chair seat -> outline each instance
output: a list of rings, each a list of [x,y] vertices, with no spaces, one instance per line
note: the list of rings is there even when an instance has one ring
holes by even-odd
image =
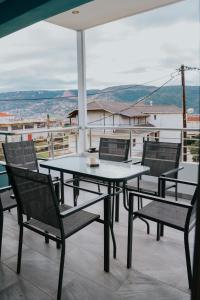
[[[0,194],[1,201],[3,209],[3,211],[4,211],[8,210],[17,206],[16,200],[12,197],[13,195],[13,190],[11,189],[9,190],[4,192]]]
[[[156,194],[158,194],[158,182],[153,182],[143,179],[141,179],[139,185],[139,191],[142,192],[148,192]],[[126,186],[128,190],[131,190],[138,191],[137,180],[135,179],[128,181]],[[171,188],[175,187],[175,185],[168,182],[166,182],[166,187],[165,189],[167,190]]]
[[[98,215],[81,210],[81,211],[77,212],[66,218],[63,218],[63,222],[65,237],[66,238],[72,235],[73,234],[86,226],[101,217]],[[25,224],[35,227],[40,230],[45,231],[57,237],[61,237],[60,234],[60,230],[54,227],[34,219],[32,219],[24,223]],[[60,210],[60,212],[61,212],[69,209],[73,207],[64,204],[59,206]]]
[[[188,209],[183,207],[177,207],[173,205],[159,202],[152,201],[152,202],[148,204],[141,209],[135,212],[134,213],[135,216],[140,216],[153,221],[159,222],[170,227],[175,228],[182,231],[184,230],[185,226],[186,217],[188,212]]]

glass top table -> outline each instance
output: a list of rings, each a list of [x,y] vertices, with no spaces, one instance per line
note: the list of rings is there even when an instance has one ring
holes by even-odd
[[[132,165],[127,163],[123,163],[107,161],[100,160],[99,166],[95,167],[91,167],[87,165],[88,158],[85,156],[80,156],[76,155],[74,156],[70,156],[47,161],[40,163],[41,167],[57,171],[91,178],[101,180],[108,182],[121,182],[129,180],[139,176],[143,174],[148,173],[149,167],[144,166]]]

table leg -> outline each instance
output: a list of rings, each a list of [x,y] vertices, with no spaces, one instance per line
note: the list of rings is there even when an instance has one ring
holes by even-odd
[[[104,270],[105,272],[109,272],[110,256],[110,222],[111,202],[111,185],[112,184],[108,183],[108,196],[104,201]]]
[[[61,188],[61,204],[64,204],[64,173],[62,172],[60,172],[60,176]]]
[[[119,196],[120,198],[119,194],[117,194],[115,200],[115,222],[119,222]],[[119,183],[117,183],[116,187],[119,187]]]
[[[74,206],[77,206],[77,200],[79,195],[79,191],[78,189],[74,187],[73,190],[73,196]],[[73,175],[73,181],[74,185],[79,187],[79,182],[80,180],[78,179],[80,178],[75,175]]]
[[[130,194],[129,198],[129,202],[128,219],[128,230],[127,247],[127,268],[131,268],[132,264],[132,243],[133,227],[133,195]]]

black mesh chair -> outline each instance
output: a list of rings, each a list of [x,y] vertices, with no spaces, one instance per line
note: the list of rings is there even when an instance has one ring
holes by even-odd
[[[0,188],[0,258],[1,256],[2,241],[3,229],[3,225],[4,213],[5,211],[9,211],[13,208],[17,206],[16,200],[14,199],[13,195],[13,191],[11,187],[7,183],[5,186],[1,187]],[[8,180],[5,178],[7,175],[6,171],[1,171],[0,174],[0,181],[4,181],[2,180],[3,178],[5,182],[6,181]]]
[[[19,142],[14,142],[4,143],[2,144],[5,160],[7,164],[14,164],[15,166],[22,167],[39,172],[39,167],[35,149],[33,141],[21,141]],[[59,189],[60,191],[59,182],[59,178],[54,176],[53,181],[54,187],[58,198],[59,200]]]
[[[102,137],[100,138],[99,149],[99,159],[102,160],[113,161],[118,162],[122,162],[126,163],[129,162],[128,158],[129,154],[130,144],[130,139],[124,139],[108,138]],[[115,198],[115,202],[113,199],[112,212],[112,222],[113,224],[114,212],[114,203],[115,205],[115,221],[119,221],[119,194],[117,194]],[[105,184],[104,183],[104,182],[89,180],[86,178],[82,178],[82,177],[77,180],[75,180],[75,184],[78,185],[80,180],[83,181],[94,183],[98,185],[98,190],[100,193],[100,186]],[[78,196],[78,193],[74,193],[74,205],[76,205]],[[114,195],[115,186],[113,186],[113,193]],[[123,193],[123,194],[125,198],[125,194]]]
[[[171,178],[164,177],[159,180],[163,182],[168,181],[169,183],[184,184],[190,186],[196,187],[196,188],[191,201],[189,204],[185,204],[178,202],[167,200],[163,198],[156,196],[150,195],[146,193],[134,192],[129,193],[129,212],[128,235],[127,264],[127,267],[130,268],[132,263],[132,242],[133,220],[133,215],[137,218],[142,218],[159,223],[158,229],[158,233],[159,239],[164,233],[162,229],[164,225],[175,229],[184,232],[184,242],[189,286],[191,289],[192,277],[192,272],[190,255],[189,240],[189,232],[195,227],[196,219],[196,205],[200,192],[200,187],[197,183],[189,182]],[[151,200],[151,202],[140,209],[134,212],[134,196],[145,198],[143,199]]]
[[[104,138],[100,137],[99,152],[99,159],[103,160],[121,162],[128,162],[128,158],[130,145],[130,140],[128,139],[105,138]],[[95,180],[88,180],[87,178],[81,177],[75,177],[74,180],[76,186],[79,185],[79,182],[82,181],[93,183],[98,185],[98,190],[100,193],[100,185],[105,183]],[[78,192],[77,194],[75,191],[74,196],[74,205],[77,205]],[[118,196],[119,198],[119,194],[116,199],[117,203],[119,201]]]
[[[53,186],[50,174],[42,174],[38,172],[34,172],[27,169],[18,168],[6,165],[6,169],[15,194],[18,208],[18,221],[20,229],[19,238],[17,273],[20,274],[22,250],[23,236],[23,231],[24,227],[36,233],[49,238],[50,239],[60,243],[62,247],[61,251],[60,266],[58,285],[57,300],[61,299],[62,284],[65,256],[65,239],[69,237],[94,221],[98,220],[100,216],[81,210],[92,205],[106,198],[106,195],[98,195],[94,200],[89,200],[81,205],[72,208],[66,205],[58,205],[58,201]],[[24,213],[31,218],[27,221],[22,220]]]
[[[150,171],[147,176],[152,176],[156,178],[155,182],[145,180],[143,177],[140,177],[136,180],[128,181],[127,186],[127,190],[136,190],[142,192],[146,192],[152,194],[159,195],[161,191],[159,190],[158,179],[161,176],[165,176],[173,178],[177,178],[179,171],[183,169],[182,167],[179,167],[179,163],[181,151],[181,144],[179,143],[153,142],[149,141],[145,141],[143,147],[143,152],[142,161],[134,163],[139,164],[150,167]],[[175,188],[175,197],[177,200],[177,183],[173,182],[165,185],[165,191],[172,188]]]
[[[167,176],[173,178],[178,178],[178,172],[183,169],[183,167],[179,167],[179,163],[181,151],[181,143],[170,143],[154,141],[145,141],[143,147],[143,153],[142,160],[133,164],[139,164],[150,167],[150,171],[146,177],[153,176],[156,180],[155,182],[146,180],[145,181],[144,176],[139,177],[135,180],[128,181],[126,186],[127,192],[132,191],[136,191],[143,192],[156,195],[165,196],[166,190],[173,188],[175,189],[175,198],[177,201],[177,183],[175,182],[165,183],[161,191],[159,183],[159,176]],[[142,198],[138,196],[138,209],[142,208],[143,204]],[[141,217],[139,218],[146,223],[147,227],[147,232],[149,235],[150,227],[147,221]],[[157,239],[159,238],[157,234]]]
[[[129,139],[123,139],[105,138],[100,138],[99,153],[99,159],[112,161],[121,162],[127,162],[129,153],[130,141]]]

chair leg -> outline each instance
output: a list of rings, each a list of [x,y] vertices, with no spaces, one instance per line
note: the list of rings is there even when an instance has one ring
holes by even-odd
[[[100,184],[98,182],[97,186],[98,184],[98,191],[100,194],[101,191]]]
[[[189,240],[189,234],[186,230],[186,232],[184,232],[184,243],[185,249],[186,261],[187,271],[188,277],[189,289],[191,289],[192,283],[192,276],[191,261],[190,257]]]
[[[160,228],[160,236],[163,237],[164,235],[164,225],[162,224]]]
[[[58,201],[60,201],[60,183],[58,182],[54,184],[55,193],[57,197]]]
[[[48,244],[49,244],[49,239],[46,235],[45,237],[45,243]],[[48,234],[48,231],[46,231],[44,232]]]
[[[57,300],[61,300],[62,287],[63,277],[64,266],[65,258],[65,241],[62,241],[62,245],[61,254],[60,263],[59,278],[58,285]]]
[[[178,187],[176,182],[175,187],[175,201],[178,201]]]
[[[24,226],[20,225],[19,234],[19,240],[18,249],[18,253],[17,268],[17,274],[19,274],[21,269],[21,262],[22,252],[23,236],[23,227]]]
[[[0,259],[1,257],[1,253],[2,243],[3,229],[3,211],[0,211]]]
[[[57,250],[58,249],[62,248],[61,247],[61,244],[58,240],[56,243]]]
[[[161,232],[161,228],[160,225],[161,227],[160,223],[157,223],[157,236],[156,240],[159,241],[160,239]]]
[[[140,199],[140,207],[143,208],[143,201],[141,196]]]
[[[147,234],[150,234],[150,226],[148,222],[148,220],[147,222],[144,218],[140,217],[138,218],[145,223],[147,227]]]

